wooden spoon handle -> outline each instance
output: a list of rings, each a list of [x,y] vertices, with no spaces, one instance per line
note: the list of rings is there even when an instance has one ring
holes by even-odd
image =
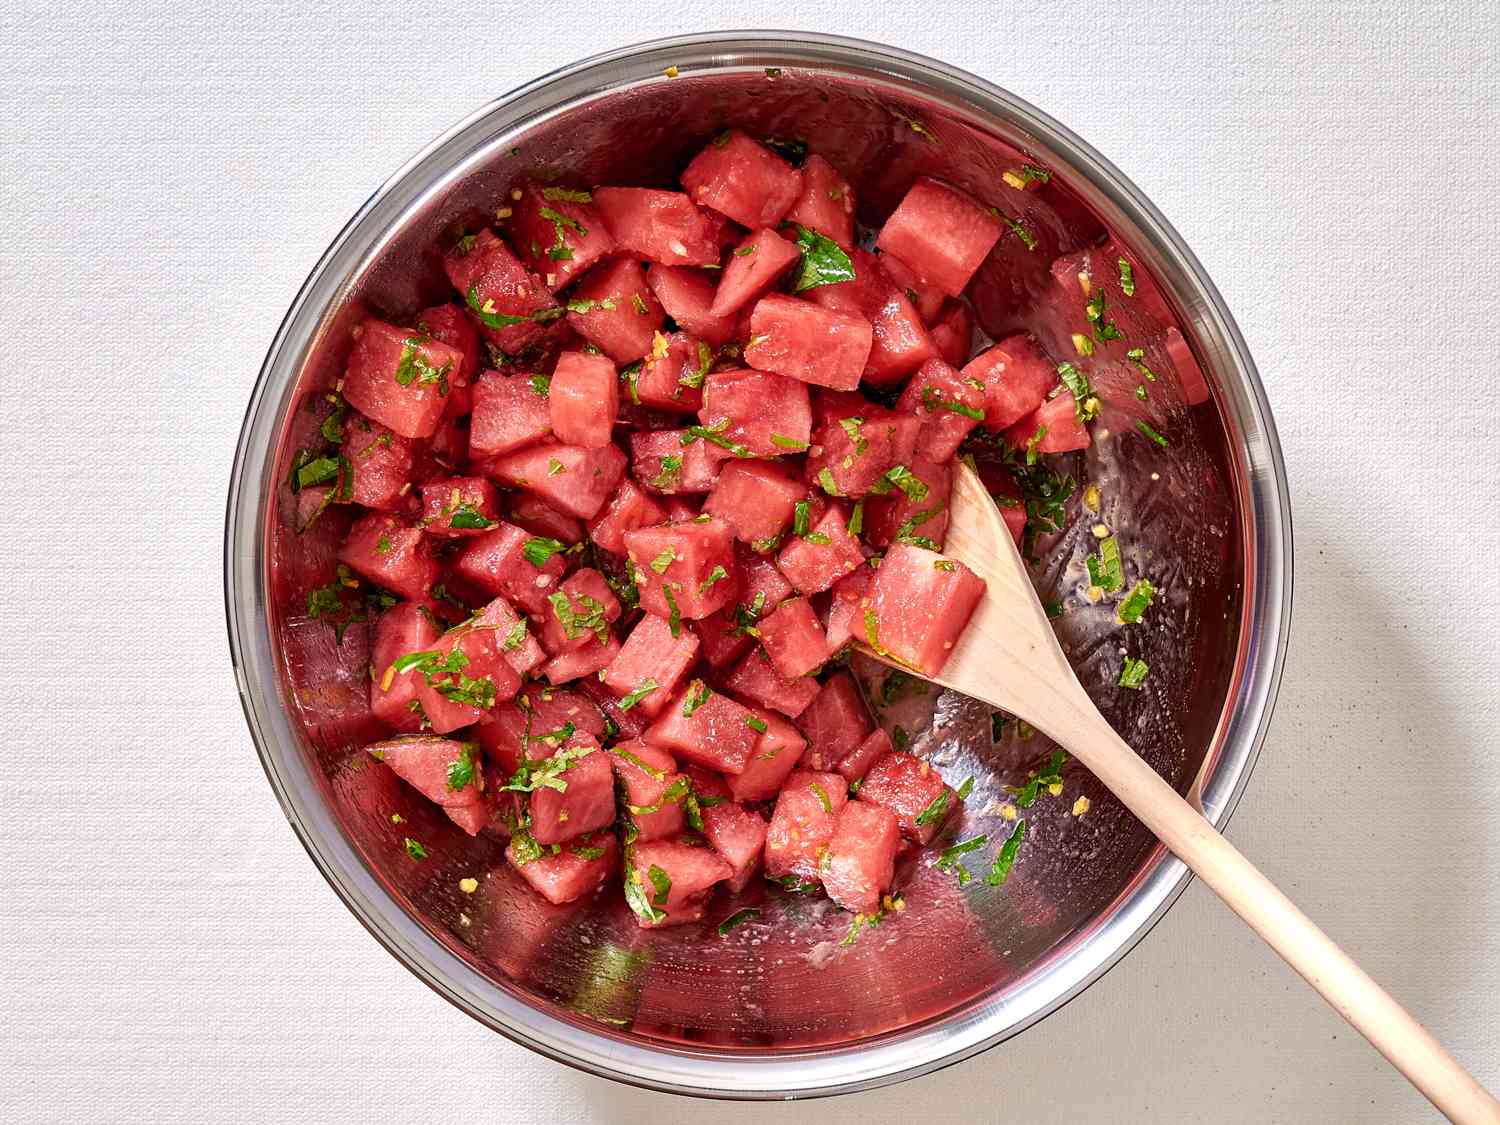
[[[1500,1123],[1500,1103],[1461,1066],[1441,1044],[1125,743],[1091,705],[1074,711],[1067,722],[1054,722],[1046,732],[1077,756],[1145,825],[1451,1121],[1466,1123]]]

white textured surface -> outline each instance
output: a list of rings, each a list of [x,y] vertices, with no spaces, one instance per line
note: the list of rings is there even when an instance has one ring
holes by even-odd
[[[942,1074],[873,1094],[795,1107],[710,1106],[626,1089],[549,1064],[470,1023],[396,965],[337,902],[293,838],[253,756],[227,668],[220,593],[220,531],[230,456],[251,382],[281,314],[324,245],[389,170],[494,93],[587,53],[657,34],[731,26],[804,26],[870,36],[940,57],[1006,85],[1076,128],[1154,197],[1216,278],[1259,360],[1285,443],[1297,528],[1297,607],[1286,680],[1272,735],[1230,835],[1493,1086],[1500,1086],[1499,610],[1494,592],[1500,513],[1495,148],[1500,132],[1500,10],[1480,0],[1401,13],[1318,4],[878,5],[710,3],[337,5],[55,4],[12,0],[0,10],[6,68],[0,129],[0,330],[11,354],[3,399],[0,694],[7,725],[0,765],[0,1120],[70,1122],[430,1120],[823,1122],[1024,1120],[1413,1121],[1429,1117],[1423,1102],[1196,885],[1135,953],[1085,995],[1021,1038]]]

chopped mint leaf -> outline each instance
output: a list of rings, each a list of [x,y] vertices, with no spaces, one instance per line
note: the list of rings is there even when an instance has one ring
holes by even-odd
[[[1136,422],[1138,430],[1151,440],[1160,446],[1165,448],[1169,445],[1168,440],[1143,420]]]
[[[708,700],[710,693],[708,685],[702,679],[696,679],[691,682],[682,710],[684,717],[691,717],[697,709]]]
[[[541,567],[556,554],[566,551],[568,546],[555,538],[535,537],[527,540],[523,547],[523,557],[535,567]]]
[[[769,441],[780,448],[796,451],[801,451],[808,448],[808,443],[776,433],[771,433]]]
[[[410,837],[405,837],[402,842],[406,852],[411,859],[419,861],[427,859],[429,854],[426,848],[418,841]]]
[[[745,725],[758,733],[765,733],[768,728],[766,722],[751,714],[744,719]]]
[[[722,565],[716,565],[700,585],[697,591],[700,597],[721,580],[728,578],[728,573]]]
[[[894,488],[899,487],[909,500],[918,504],[928,496],[928,485],[918,477],[907,466],[897,464],[880,477],[870,490],[875,495],[886,495]]]
[[[449,527],[456,529],[486,530],[498,526],[498,522],[487,519],[471,504],[466,502],[459,505],[454,511],[451,517]]]
[[[476,759],[478,755],[478,743],[466,741],[460,744],[460,753],[448,766],[446,776],[447,790],[456,792],[473,782],[476,776]]]
[[[1132,266],[1125,258],[1121,257],[1117,259],[1120,288],[1123,294],[1128,297],[1133,297],[1137,291]]]
[[[675,549],[668,547],[658,554],[649,565],[652,571],[659,575],[663,574],[676,559]]]
[[[937,387],[927,386],[922,393],[923,409],[929,414],[942,410],[982,422],[986,415],[984,409],[970,406],[954,399],[944,399]]]
[[[826,813],[832,814],[833,810],[831,801],[827,793],[819,783],[813,782],[809,787],[810,791],[817,797],[825,812]]]
[[[1058,365],[1057,372],[1063,384],[1074,398],[1075,416],[1080,424],[1093,420],[1099,413],[1100,405],[1087,376],[1070,363],[1064,362]]]
[[[1005,791],[1015,796],[1017,805],[1024,808],[1031,807],[1041,795],[1044,790],[1054,796],[1061,792],[1063,781],[1060,771],[1068,756],[1063,751],[1054,751],[1046,767],[1039,770],[1030,771],[1027,782],[1020,787],[1006,786]]]
[[[659,686],[653,678],[648,677],[635,689],[622,698],[618,704],[620,711],[627,711],[631,709],[649,694],[658,690]]]
[[[721,937],[726,936],[736,928],[758,917],[762,911],[756,908],[743,908],[726,917],[717,927],[717,932]]]
[[[1086,561],[1091,584],[1107,592],[1113,592],[1123,588],[1124,582],[1123,564],[1117,539],[1111,536],[1099,541],[1100,552],[1098,556],[1089,555]]]
[[[797,501],[794,505],[794,513],[793,534],[798,537],[805,537],[810,527],[810,501]]]
[[[1008,877],[1014,864],[1020,846],[1026,834],[1027,821],[1021,818],[1016,824],[1010,835],[998,851],[989,873],[986,877],[986,883],[991,886],[999,886],[1004,884]]]
[[[1134,348],[1127,351],[1126,356],[1141,372],[1148,381],[1157,381],[1157,377],[1144,362],[1145,352],[1140,348]]]
[[[923,827],[929,824],[941,824],[948,814],[950,799],[949,790],[945,787],[915,818],[916,826]]]
[[[1143,578],[1138,580],[1127,596],[1120,604],[1117,610],[1117,620],[1122,624],[1132,624],[1140,621],[1145,611],[1152,604],[1154,596],[1154,588],[1148,579]]]
[[[1124,661],[1120,675],[1117,682],[1119,686],[1137,690],[1141,689],[1147,678],[1149,667],[1146,661],[1142,659],[1134,659],[1127,656]]]
[[[848,254],[836,243],[819,232],[798,224],[793,224],[798,232],[797,244],[802,255],[801,262],[793,287],[793,293],[799,293],[821,286],[855,280],[856,274]]]
[[[545,199],[552,202],[561,201],[580,203],[592,203],[592,197],[591,192],[584,190],[576,190],[559,187],[546,187],[542,189],[542,194]]]

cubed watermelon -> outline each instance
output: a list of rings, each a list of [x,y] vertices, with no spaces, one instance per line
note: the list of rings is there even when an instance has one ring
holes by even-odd
[[[721,347],[736,338],[738,319],[734,316],[713,316],[711,309],[716,293],[716,280],[707,273],[696,268],[653,265],[648,271],[647,282],[667,313],[683,330],[715,347]]]
[[[822,422],[814,432],[805,467],[805,478],[831,496],[858,498],[875,489],[890,490],[891,482],[883,479],[888,472],[911,462],[923,424],[915,415],[888,411],[866,400],[856,414],[839,413]]]
[[[699,209],[686,194],[647,188],[605,187],[594,190],[593,200],[618,245],[637,256],[670,266],[719,265],[718,234],[722,221]]]
[[[603,752],[593,738],[576,732],[563,746],[554,747],[548,742],[546,758],[579,754],[556,778],[565,788],[561,790],[544,784],[529,795],[530,834],[540,844],[558,844],[612,824],[615,819],[614,775],[610,756]],[[533,741],[531,758],[536,759],[537,744]]]
[[[839,814],[833,835],[829,842],[823,883],[826,892],[835,903],[858,914],[873,915],[880,910],[883,893],[890,887],[894,876],[894,860],[901,841],[898,818],[891,810],[869,802],[852,801]]]
[[[555,591],[565,571],[566,561],[548,543],[538,542],[526,549],[537,537],[514,525],[502,522],[501,526],[465,543],[453,562],[454,570],[462,579],[490,595],[504,595],[531,614],[548,611],[548,595]]]
[[[489,809],[482,792],[482,776],[479,749],[476,743],[419,735],[408,735],[369,745],[365,749],[425,797],[442,807],[451,820],[472,837],[488,822]]]
[[[964,302],[950,298],[946,301],[929,327],[929,334],[941,358],[952,367],[961,368],[966,364],[972,353],[974,333],[974,317],[971,308]]]
[[[806,385],[801,381],[768,371],[741,369],[727,369],[711,372],[704,382],[702,406],[698,414],[703,427],[712,434],[714,443],[741,455],[768,458],[796,453],[806,449],[811,435],[811,407]]]
[[[925,546],[932,544],[941,550],[949,520],[949,503],[952,481],[952,461],[937,462],[914,456],[910,465],[910,477],[903,478],[903,487],[893,489],[885,495],[866,497],[863,524],[864,537],[873,546],[884,548],[899,537]]]
[[[850,254],[856,277],[850,281],[819,286],[809,291],[809,299],[825,308],[864,319],[871,324],[871,346],[863,370],[863,379],[874,386],[893,386],[937,354],[920,312],[900,286],[888,277],[875,255],[857,248]]]
[[[827,679],[818,694],[796,719],[796,726],[808,739],[807,766],[817,770],[833,770],[868,737],[875,727],[856,681],[848,669],[840,668]]]
[[[445,406],[445,413],[449,418],[470,413],[471,407],[470,387],[480,368],[481,356],[480,338],[474,323],[458,305],[445,303],[425,309],[418,313],[415,322],[417,329],[424,334],[459,351],[463,357],[457,369],[449,374],[448,380],[450,389]]]
[[[780,716],[763,709],[752,709],[756,723],[763,726],[742,771],[737,774],[726,774],[725,781],[736,801],[766,800],[772,797],[782,788],[788,776],[801,760],[806,748],[806,740],[792,724]]]
[[[413,442],[395,433],[387,427],[351,411],[342,426],[340,451],[349,463],[352,479],[349,500],[365,507],[393,511],[405,510],[413,466]]]
[[[498,494],[493,483],[481,477],[444,477],[427,482],[420,487],[422,510],[421,525],[428,534],[441,538],[470,538],[497,527],[500,515]]]
[[[962,368],[961,377],[983,383],[986,415],[984,423],[989,429],[1002,430],[1036,409],[1058,381],[1057,369],[1029,336],[1017,335],[1002,340],[973,359]]]
[[[704,836],[718,853],[731,867],[734,873],[727,881],[729,889],[736,892],[744,889],[759,871],[768,828],[765,818],[753,810],[731,802],[705,806],[701,812]]]
[[[624,534],[625,545],[636,575],[642,609],[673,622],[676,633],[676,621],[701,619],[735,599],[739,585],[733,546],[733,532],[725,521],[711,517],[638,529]]]
[[[864,600],[874,573],[869,566],[861,566],[853,572],[835,583],[831,590],[826,625],[830,653],[836,653],[852,640],[862,634],[862,613]]]
[[[546,900],[556,905],[572,902],[596,891],[619,866],[618,842],[612,833],[600,832],[568,842],[555,853],[545,848],[538,857],[534,854],[535,844],[528,848],[513,838],[506,850],[506,859],[524,880]]]
[[[740,565],[742,581],[740,603],[746,607],[752,617],[759,618],[793,594],[793,587],[778,568],[774,560],[742,544],[736,547],[736,557]]]
[[[898,541],[888,549],[871,585],[862,639],[877,651],[888,654],[929,676],[939,673],[985,591],[985,582],[963,564],[921,547]]]
[[[792,521],[796,502],[807,497],[807,487],[781,467],[770,463],[742,459],[731,461],[723,466],[704,505],[704,511],[726,520],[740,540],[769,551]]]
[[[668,495],[687,493],[701,494],[711,490],[719,473],[720,458],[717,448],[695,438],[688,430],[662,430],[632,432],[630,436],[633,477],[652,492]]]
[[[1044,454],[1066,452],[1090,447],[1091,439],[1087,426],[1078,418],[1075,401],[1071,394],[1064,392],[1047,401],[1005,430],[1005,440],[1015,448]]]
[[[778,711],[789,718],[798,716],[819,692],[820,687],[816,679],[806,675],[799,675],[793,678],[784,677],[771,663],[763,649],[755,649],[740,661],[725,681],[725,687],[731,692],[760,706]]]
[[[559,356],[551,379],[548,397],[552,430],[560,442],[588,449],[601,448],[610,444],[618,403],[618,379],[615,366],[607,356],[568,350]]]
[[[699,639],[701,656],[712,670],[719,671],[739,660],[753,645],[753,639],[746,634],[731,607],[726,607],[690,623],[692,631]]]
[[[605,734],[604,716],[588,698],[579,692],[563,689],[539,690],[534,684],[523,689],[514,701],[495,706],[491,722],[475,727],[475,735],[489,760],[496,765],[505,782],[509,781],[519,768],[523,756],[539,758],[546,756],[541,750],[550,743],[560,744],[573,733],[583,733],[599,741]]]
[[[696,203],[725,215],[746,227],[770,227],[779,223],[802,193],[802,174],[763,145],[737,130],[730,130],[715,137],[689,164],[680,177],[680,182]]]
[[[918,275],[912,268],[891,253],[881,253],[878,258],[881,268],[894,284],[899,287],[918,312],[924,323],[932,325],[945,301],[949,300],[942,291]]]
[[[1005,228],[999,217],[964,192],[925,175],[917,179],[879,232],[877,247],[900,258],[921,277],[951,296],[960,295]]]
[[[700,514],[698,501],[700,497],[688,494],[666,495],[661,502],[666,514],[668,522],[680,523],[696,519]]]
[[[806,598],[793,598],[785,601],[770,613],[760,619],[757,625],[762,645],[773,666],[782,676],[790,679],[810,675],[828,658],[827,636],[814,610]]]
[[[837,771],[852,783],[864,777],[872,765],[886,754],[894,752],[895,748],[891,738],[883,728],[876,728],[865,740],[842,758],[837,767]]]
[[[510,232],[515,246],[531,271],[542,278],[553,293],[559,291],[597,262],[613,253],[616,247],[601,214],[594,206],[589,192],[558,185],[527,183],[521,187],[521,197],[511,204]]]
[[[762,722],[752,710],[713,690],[700,680],[693,680],[680,690],[645,734],[646,740],[688,761],[729,774],[743,773],[754,750],[760,731],[755,728]]]
[[[552,426],[546,377],[538,375],[507,371],[487,370],[482,373],[471,388],[473,403],[469,432],[469,456],[476,461],[509,453],[541,441],[550,435]]]
[[[407,598],[424,599],[438,577],[439,567],[433,555],[431,543],[422,533],[421,528],[409,521],[380,512],[371,512],[356,521],[338,552],[338,559],[369,581]]]
[[[714,850],[690,845],[676,840],[656,840],[636,843],[628,851],[625,878],[634,881],[644,899],[650,902],[651,918],[638,913],[637,921],[642,928],[677,925],[699,920],[703,916],[707,900],[715,885],[732,877],[734,870]]]
[[[1163,335],[1161,344],[1178,379],[1185,402],[1189,405],[1198,405],[1209,401],[1211,396],[1208,382],[1189,345],[1176,326],[1169,326]]]
[[[952,458],[969,432],[985,418],[986,397],[985,388],[978,380],[971,380],[941,359],[933,359],[924,364],[908,384],[898,401],[896,409],[911,414],[922,421],[919,443],[924,457],[934,462],[946,462]]]
[[[493,629],[506,660],[523,679],[544,662],[546,655],[537,639],[527,627],[526,618],[517,612],[504,596],[496,596],[472,620],[473,628]]]
[[[550,659],[541,669],[542,675],[553,685],[568,683],[586,677],[592,677],[610,664],[618,654],[621,645],[618,639],[611,633],[603,644],[593,637],[580,649],[563,652]]]
[[[464,300],[482,335],[500,350],[514,354],[542,335],[548,322],[561,316],[563,311],[542,283],[491,230],[485,229],[470,238],[461,239],[444,257],[444,268],[451,282]]]
[[[955,791],[946,785],[937,771],[925,760],[905,752],[892,752],[878,759],[867,771],[857,795],[858,801],[881,806],[896,814],[902,835],[918,844],[926,844],[942,827],[950,815],[963,805]]]
[[[462,352],[416,332],[371,318],[355,328],[355,341],[339,391],[357,411],[406,438],[427,438],[436,431],[444,413],[449,386],[449,376],[459,369],[464,359]]]
[[[556,539],[564,544],[575,545],[582,541],[585,533],[583,523],[574,517],[559,511],[538,497],[528,493],[516,493],[511,496],[507,513],[510,521],[536,536]]]
[[[417,700],[430,727],[435,733],[444,734],[486,719],[496,704],[513,698],[520,686],[520,677],[507,658],[506,638],[495,628],[471,621],[449,630],[426,653],[430,654],[420,663],[396,674],[409,676],[415,683]]]
[[[594,516],[624,476],[626,461],[624,453],[612,444],[598,449],[588,449],[547,441],[485,462],[482,471],[503,483],[528,490],[562,511],[585,520]]]
[[[715,357],[715,352],[707,342],[682,332],[677,332],[664,336],[657,336],[649,353],[633,377],[633,398],[642,405],[674,413],[697,414],[702,402],[701,388]]]
[[[808,301],[773,293],[756,302],[751,315],[752,338],[743,352],[744,359],[752,368],[772,372],[807,383],[846,390],[857,388],[870,353],[873,338],[870,322],[862,316],[836,311]]]
[[[624,478],[599,513],[588,522],[589,536],[596,545],[614,554],[625,555],[624,534],[629,531],[662,522],[666,515],[660,506],[630,478]]]
[[[664,312],[648,286],[639,262],[632,258],[617,258],[600,265],[581,280],[568,303],[568,322],[579,334],[599,347],[605,354],[618,363],[628,363],[650,352],[654,335],[662,327]]]
[[[777,555],[777,567],[799,592],[810,595],[829,589],[836,581],[860,567],[865,562],[858,540],[848,532],[846,520],[837,507],[830,507],[819,521],[813,525],[811,533],[803,537],[792,537]]]
[[[577,651],[593,644],[607,644],[610,625],[620,618],[621,605],[604,576],[596,569],[580,568],[564,580],[556,591],[548,596],[549,612],[541,616],[540,625],[542,646],[552,655]]]
[[[391,668],[394,661],[405,654],[430,649],[443,633],[429,602],[403,601],[383,613],[376,622],[371,657],[370,710],[377,718],[398,731],[417,732],[422,720],[410,706],[416,699],[416,685],[410,676],[397,676]]]
[[[669,753],[640,739],[633,739],[616,744],[609,751],[616,776],[625,789],[623,798],[629,820],[635,827],[638,840],[646,841],[672,836],[682,831],[685,820],[684,812],[688,796],[692,793],[691,783],[677,769],[675,761]]]
[[[728,259],[710,311],[711,316],[731,316],[769,291],[792,264],[800,259],[800,252],[797,246],[768,227],[754,230],[741,241]]]
[[[778,799],[769,828],[764,852],[766,872],[772,879],[784,879],[788,876],[807,882],[822,882],[824,856],[835,831],[839,815],[848,803],[847,782],[837,773],[798,770],[789,777]]]
[[[671,699],[682,679],[697,658],[699,641],[690,630],[679,630],[679,636],[673,637],[668,621],[647,613],[639,620],[622,646],[619,654],[606,670],[603,682],[627,709],[636,709],[649,718],[658,715]]]
[[[854,193],[847,180],[822,156],[814,154],[808,156],[802,167],[802,191],[785,216],[786,220],[817,231],[831,239],[847,250],[853,246],[853,219],[855,207]]]

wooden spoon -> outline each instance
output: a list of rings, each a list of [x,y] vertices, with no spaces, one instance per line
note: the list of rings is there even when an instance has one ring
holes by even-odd
[[[1020,717],[1051,737],[1085,765],[1146,826],[1448,1118],[1457,1122],[1500,1122],[1500,1103],[1451,1057],[1438,1041],[1356,964],[1117,735],[1081,687],[1061,649],[1013,541],[984,485],[972,469],[959,463],[954,478],[945,553],[967,565],[987,583],[987,591],[939,675],[930,680]],[[861,646],[867,656],[890,663],[883,655]]]

